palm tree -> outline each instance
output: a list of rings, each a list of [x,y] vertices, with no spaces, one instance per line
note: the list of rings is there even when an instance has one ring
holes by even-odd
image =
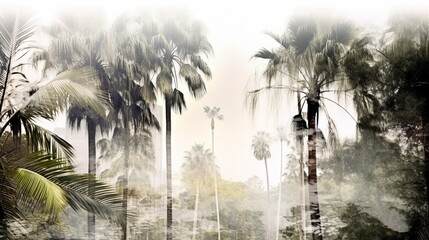
[[[194,185],[195,189],[195,196],[194,219],[192,235],[192,239],[195,240],[197,233],[198,210],[199,204],[199,199],[201,188],[205,186],[212,181],[206,177],[214,172],[217,173],[216,168],[213,162],[214,158],[213,154],[208,150],[210,149],[205,149],[203,144],[195,144],[190,151],[185,152],[185,157],[184,157],[186,161],[182,164],[182,168],[184,176],[184,181],[190,185]]]
[[[341,90],[339,83],[347,79],[342,70],[342,61],[356,33],[356,29],[351,23],[343,21],[325,25],[326,21],[318,21],[314,19],[296,18],[289,21],[288,31],[281,36],[272,33],[268,33],[280,46],[275,52],[263,48],[253,56],[255,57],[269,60],[264,75],[267,79],[267,86],[249,92],[249,102],[252,109],[256,107],[258,95],[265,91],[283,89],[304,94],[307,105],[308,137],[308,176],[310,205],[313,239],[322,239],[322,233],[317,185],[317,137],[321,135],[318,126],[319,110],[323,110],[327,118],[331,145],[338,142],[335,126],[332,120],[327,113],[323,100],[335,102],[323,96],[323,93],[331,91],[328,86],[336,86]],[[286,77],[290,83],[283,83],[281,77]]]
[[[37,54],[34,59],[35,63],[42,60],[46,62],[44,72],[54,68],[60,70],[71,69],[75,67],[89,67],[94,71],[97,77],[99,87],[107,94],[109,93],[110,85],[106,59],[103,48],[107,48],[105,26],[103,26],[103,17],[92,12],[91,15],[81,13],[78,17],[72,14],[68,11],[62,11],[57,22],[50,26],[46,27],[46,32],[53,37],[53,39],[47,51]],[[93,111],[76,106],[71,105],[67,112],[67,118],[70,128],[80,129],[82,121],[85,120],[88,137],[88,174],[95,178],[96,176],[96,132],[98,127],[103,134],[108,132],[111,127],[106,118],[105,114],[101,115]],[[91,239],[95,239],[95,216],[89,212],[88,217],[88,235]],[[88,185],[89,190],[93,192],[93,187]],[[93,24],[86,24],[89,18]]]
[[[211,108],[210,109],[208,106],[204,107],[204,111],[209,119],[211,119],[212,140],[212,153],[214,156],[214,139],[215,119],[222,120],[223,120],[223,115],[219,114],[220,108],[215,107]],[[215,198],[216,204],[217,224],[218,236],[218,240],[222,239],[221,238],[220,221],[220,215],[218,194],[217,181],[217,174],[215,171],[214,178]],[[215,159],[213,162],[214,166],[215,164]]]
[[[103,113],[105,108],[100,93],[93,85],[91,72],[80,69],[58,73],[54,79],[37,81],[33,79],[28,79],[24,71],[30,60],[30,55],[38,49],[32,47],[37,26],[34,21],[18,13],[10,18],[6,16],[1,22],[1,49],[0,53],[1,89],[0,114],[0,138],[4,138],[1,154],[8,157],[1,161],[1,177],[3,182],[0,186],[2,192],[0,209],[2,226],[5,226],[5,219],[23,217],[16,205],[23,201],[25,206],[45,206],[48,213],[59,213],[67,203],[75,210],[82,209],[95,213],[105,218],[124,219],[115,212],[115,204],[121,203],[105,186],[86,176],[73,174],[73,169],[69,161],[73,156],[72,146],[56,135],[40,126],[34,121],[38,118],[52,120],[60,112],[66,109],[67,105],[71,104],[92,110],[98,113]],[[93,183],[99,186],[93,193],[93,197],[89,198],[87,187],[83,188],[78,184],[88,184]],[[5,151],[7,145],[10,138],[14,139],[14,147],[9,151]],[[23,139],[25,130],[26,146],[20,149],[18,143]],[[19,158],[10,154],[14,154],[18,151]],[[17,191],[22,191],[16,197]],[[63,160],[57,158],[62,156]]]
[[[128,185],[130,152],[131,130],[133,130],[134,136],[149,126],[159,129],[159,125],[158,121],[151,111],[150,106],[153,102],[149,102],[146,97],[145,94],[150,86],[146,85],[140,85],[137,81],[144,79],[145,82],[150,81],[147,74],[142,73],[138,67],[134,66],[136,72],[131,74],[127,71],[136,63],[132,60],[129,60],[124,57],[119,57],[115,63],[112,78],[112,85],[115,90],[114,96],[116,100],[113,107],[115,111],[111,113],[115,116],[115,124],[123,129],[125,142],[124,151],[124,160],[123,189],[123,210],[126,214],[128,206]],[[127,240],[127,221],[126,223],[122,226],[123,234],[122,239]]]
[[[267,212],[268,216],[267,227],[267,239],[269,240],[270,238],[270,198],[269,181],[269,177],[267,163],[267,158],[270,158],[271,156],[269,142],[270,144],[270,136],[269,134],[265,132],[259,131],[254,137],[252,141],[252,146],[255,158],[258,160],[264,160],[266,173],[267,193]]]
[[[148,52],[143,50],[148,47],[144,38],[136,37],[134,33],[128,32],[121,27],[131,23],[129,18],[121,17],[115,21],[109,33],[99,29],[95,30],[80,21],[74,21],[65,17],[70,22],[65,22],[71,29],[54,27],[52,28],[62,30],[54,34],[58,36],[52,45],[49,57],[56,59],[67,56],[64,60],[55,65],[51,65],[58,68],[71,68],[75,66],[89,66],[93,68],[98,78],[100,87],[108,97],[111,107],[107,117],[104,116],[106,111],[101,114],[97,114],[87,109],[80,108],[72,105],[68,112],[70,126],[79,128],[82,120],[86,120],[88,132],[89,156],[89,171],[95,175],[96,166],[95,162],[96,156],[95,134],[98,127],[102,133],[107,133],[114,127],[124,128],[125,141],[129,142],[131,138],[131,128],[136,133],[144,130],[146,126],[153,126],[159,130],[159,123],[151,112],[150,105],[156,101],[155,90],[148,73],[151,69],[146,66],[153,64],[145,56]],[[125,143],[124,154],[123,197],[123,210],[126,219],[128,191],[129,145]],[[95,218],[88,216],[88,229],[89,233],[94,231]],[[127,229],[127,221],[124,221],[123,230],[123,239],[126,239]],[[40,59],[47,60],[41,55]],[[91,18],[95,17],[91,14]]]
[[[187,16],[179,15],[171,15],[160,20],[159,25],[153,24],[156,26],[150,41],[152,47],[158,55],[158,73],[156,77],[156,87],[163,96],[165,105],[166,127],[166,151],[167,185],[167,239],[172,240],[172,225],[173,221],[172,208],[172,186],[171,157],[171,111],[172,109],[181,114],[183,108],[186,108],[185,96],[179,88],[179,80],[184,79],[192,98],[200,98],[205,94],[206,90],[205,84],[202,75],[208,78],[211,78],[211,71],[201,54],[207,55],[213,52],[205,34],[203,25],[197,21],[191,20]]]

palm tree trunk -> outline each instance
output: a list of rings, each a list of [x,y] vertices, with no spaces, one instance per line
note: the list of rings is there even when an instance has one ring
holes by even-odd
[[[219,200],[218,197],[217,178],[217,173],[216,169],[215,158],[213,161],[215,171],[214,174],[214,181],[215,195],[216,209],[217,221],[218,239],[219,240],[221,239],[220,220]],[[214,157],[214,119],[212,119],[212,153]]]
[[[308,150],[309,168],[308,166],[309,173],[308,178],[309,188],[310,214],[312,229],[313,240],[322,240],[323,238],[321,230],[320,211],[319,206],[317,184],[317,167],[316,144],[316,115],[318,111],[319,106],[318,101],[314,100],[307,100],[308,108],[308,120],[309,124],[308,143]]]
[[[172,181],[171,158],[171,106],[170,101],[167,96],[165,99],[166,119],[166,160],[167,182],[167,232],[166,239],[168,240],[172,240]]]
[[[124,168],[125,174],[124,172],[123,187],[123,199],[122,208],[124,216],[124,222],[122,226],[122,240],[126,240],[127,238],[127,219],[128,197],[128,180],[129,160],[130,150],[129,146],[130,136],[130,131],[128,122],[128,118],[124,117],[124,127],[125,141],[126,141],[124,149]]]
[[[270,209],[270,194],[269,183],[269,179],[267,163],[267,159],[265,157],[264,159],[265,166],[266,172],[267,190],[267,204],[268,202],[267,209],[267,213],[268,217],[267,224],[267,240],[271,239],[270,238],[270,228],[271,230],[270,223],[271,218]]]
[[[298,139],[299,143],[300,167],[299,171],[300,185],[301,190],[300,199],[301,205],[300,209],[301,215],[300,239],[301,240],[305,240],[306,238],[306,230],[305,232],[306,224],[306,202],[305,187],[304,166],[303,150],[304,147],[303,136],[299,136],[301,137]]]
[[[300,240],[306,240],[306,230],[305,232],[306,224],[306,204],[305,191],[304,166],[304,160],[303,155],[304,147],[303,136],[302,131],[304,131],[303,128],[297,137],[296,135],[299,147],[299,166],[300,192],[300,202],[301,204],[300,209],[301,221],[301,225],[299,229]],[[300,92],[297,92],[297,103],[299,114],[300,116],[302,113],[302,108],[301,101]]]
[[[197,183],[196,186],[196,194],[195,199],[194,214],[193,231],[192,240],[194,240],[196,239],[197,231],[198,212],[199,200],[199,183]]]
[[[94,198],[95,197],[93,182],[91,181],[95,180],[96,174],[96,143],[95,139],[96,135],[96,123],[95,125],[94,119],[88,118],[87,117],[88,145],[88,174],[90,178],[88,189],[89,196],[90,198]],[[88,238],[91,239],[95,239],[95,215],[92,213],[88,213],[88,217],[87,215],[88,220],[87,224]]]
[[[278,200],[277,217],[276,234],[276,240],[280,239],[279,238],[279,232],[280,218],[280,214],[282,191],[282,184],[283,166],[283,140],[280,140],[281,146],[280,145],[281,149],[280,168],[280,179],[278,195]]]

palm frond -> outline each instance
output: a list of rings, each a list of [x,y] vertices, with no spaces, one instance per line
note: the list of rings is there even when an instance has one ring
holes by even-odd
[[[188,64],[182,64],[180,67],[179,74],[184,78],[187,83],[188,88],[190,92],[194,98],[200,98],[206,93],[206,89],[205,84],[201,76],[194,67]]]
[[[266,31],[265,34],[266,34],[272,38],[285,49],[289,49],[289,47],[290,45],[288,40],[287,37],[283,36],[281,36],[272,32]]]
[[[32,119],[26,120],[22,119],[22,124],[24,128],[27,135],[27,138],[30,142],[31,146],[34,151],[43,150],[53,153],[66,158],[70,160],[74,158],[74,150],[72,146],[66,141],[54,133],[36,124]]]
[[[170,99],[171,103],[171,106],[174,110],[179,112],[180,113],[181,113],[183,108],[186,108],[186,104],[185,99],[183,93],[178,90],[179,89],[174,89],[173,93]]]
[[[30,208],[35,208],[39,207],[44,206],[43,212],[52,214],[57,215],[65,208],[66,204],[66,200],[64,195],[64,191],[57,185],[45,177],[35,172],[28,169],[22,168],[17,168],[13,177],[17,185],[17,195],[20,201],[22,202]]]
[[[107,100],[105,96],[100,92],[99,92],[95,86],[91,85],[93,77],[94,77],[93,72],[87,69],[83,69],[79,71],[68,70],[59,74],[45,85],[41,86],[38,91],[31,96],[31,103],[30,101],[27,107],[31,108],[33,106],[42,106],[49,109],[57,109],[61,111],[66,109],[69,104],[81,107],[81,108],[90,109],[99,114],[104,115],[106,110]]]
[[[311,43],[315,38],[317,33],[317,29],[316,25],[314,21],[310,19],[301,18],[297,17],[298,18],[292,18],[289,23],[288,27],[290,36],[290,45],[293,46],[296,55],[301,55],[305,52],[310,49]]]
[[[164,69],[157,75],[156,82],[156,86],[159,91],[166,96],[170,96],[171,95],[173,91],[172,86],[172,77],[169,70]]]
[[[122,200],[118,194],[109,186],[99,181],[95,180],[90,176],[86,174],[69,174],[57,177],[56,182],[63,190],[68,203],[75,211],[84,210],[95,214],[103,218],[120,224],[124,221],[124,217],[121,211],[122,204]],[[94,198],[89,197],[88,192],[88,187],[90,185],[94,194]]]
[[[204,73],[206,77],[211,77],[212,74],[210,69],[208,65],[203,59],[201,56],[193,55],[192,55],[190,59],[191,62],[193,67],[200,70]]]
[[[2,169],[0,169],[0,189],[1,209],[3,212],[5,220],[6,219],[21,219],[25,216],[24,215],[19,208],[17,203],[17,199],[16,190],[17,186],[15,182],[11,176],[6,176],[6,172]]]

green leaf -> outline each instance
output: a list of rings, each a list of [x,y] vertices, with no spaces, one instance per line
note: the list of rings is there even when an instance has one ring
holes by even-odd
[[[44,206],[44,212],[56,215],[60,213],[64,209],[67,204],[64,192],[60,187],[45,177],[31,170],[22,168],[16,169],[13,177],[17,185],[17,194],[19,199],[32,205],[33,206]]]

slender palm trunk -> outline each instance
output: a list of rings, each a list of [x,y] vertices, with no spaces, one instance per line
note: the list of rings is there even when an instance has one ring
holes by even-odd
[[[299,143],[300,167],[299,171],[300,185],[301,190],[300,195],[300,199],[301,205],[300,209],[301,217],[300,238],[300,240],[305,240],[306,238],[306,230],[305,232],[306,226],[306,200],[305,187],[304,166],[303,148],[304,146],[303,138],[301,135],[299,139],[298,138]]]
[[[93,182],[91,181],[95,180],[96,174],[96,143],[95,139],[96,135],[96,123],[95,125],[94,119],[88,118],[87,117],[88,145],[88,174],[90,178],[88,189],[89,196],[90,198],[94,198],[95,197]],[[95,239],[95,215],[92,213],[88,213],[88,217],[87,215],[88,220],[87,224],[88,238],[91,239]]]
[[[166,160],[167,182],[167,232],[166,239],[168,240],[172,240],[172,181],[171,158],[171,106],[170,101],[166,96],[165,100],[166,118]]]
[[[194,213],[193,230],[192,240],[194,240],[196,239],[197,231],[198,214],[199,198],[199,184],[197,181],[196,188],[196,193],[195,200]]]
[[[280,168],[280,178],[278,195],[278,201],[277,216],[276,235],[276,240],[280,239],[279,238],[279,236],[280,214],[281,203],[282,191],[282,184],[283,166],[283,140],[280,140],[281,148]]]
[[[264,158],[265,167],[266,171],[266,175],[267,189],[267,214],[268,218],[267,223],[267,240],[271,239],[270,238],[270,232],[271,228],[270,224],[271,220],[270,207],[270,196],[269,181],[268,168],[267,164],[267,160],[268,159]]]
[[[302,134],[303,128],[297,137],[299,152],[299,169],[300,191],[300,202],[301,204],[300,209],[301,221],[301,225],[299,229],[300,240],[306,240],[306,230],[305,232],[306,224],[306,199],[305,190],[304,165],[304,145],[303,132]],[[300,93],[298,91],[297,93],[297,103],[298,109],[300,116],[302,113],[302,109]]]
[[[217,174],[215,160],[213,162],[215,171],[214,172],[214,180],[215,196],[216,208],[217,224],[218,236],[218,240],[222,239],[221,238],[220,221],[219,198],[218,200],[217,176]],[[214,157],[214,119],[212,119],[211,127],[212,129],[212,153]]]
[[[123,199],[122,208],[124,216],[124,222],[122,226],[122,240],[126,240],[127,238],[127,219],[128,197],[128,180],[129,160],[130,150],[129,146],[130,136],[130,131],[128,121],[130,119],[128,119],[124,117],[124,131],[125,137],[124,158],[124,168],[125,174],[124,172],[123,187]]]
[[[312,229],[313,240],[322,240],[323,238],[321,230],[320,211],[319,206],[317,184],[317,167],[316,144],[316,115],[318,111],[319,106],[317,101],[313,100],[307,100],[308,108],[308,120],[309,124],[308,141],[308,148],[309,168],[308,166],[309,173],[308,177],[309,189],[310,213]]]

